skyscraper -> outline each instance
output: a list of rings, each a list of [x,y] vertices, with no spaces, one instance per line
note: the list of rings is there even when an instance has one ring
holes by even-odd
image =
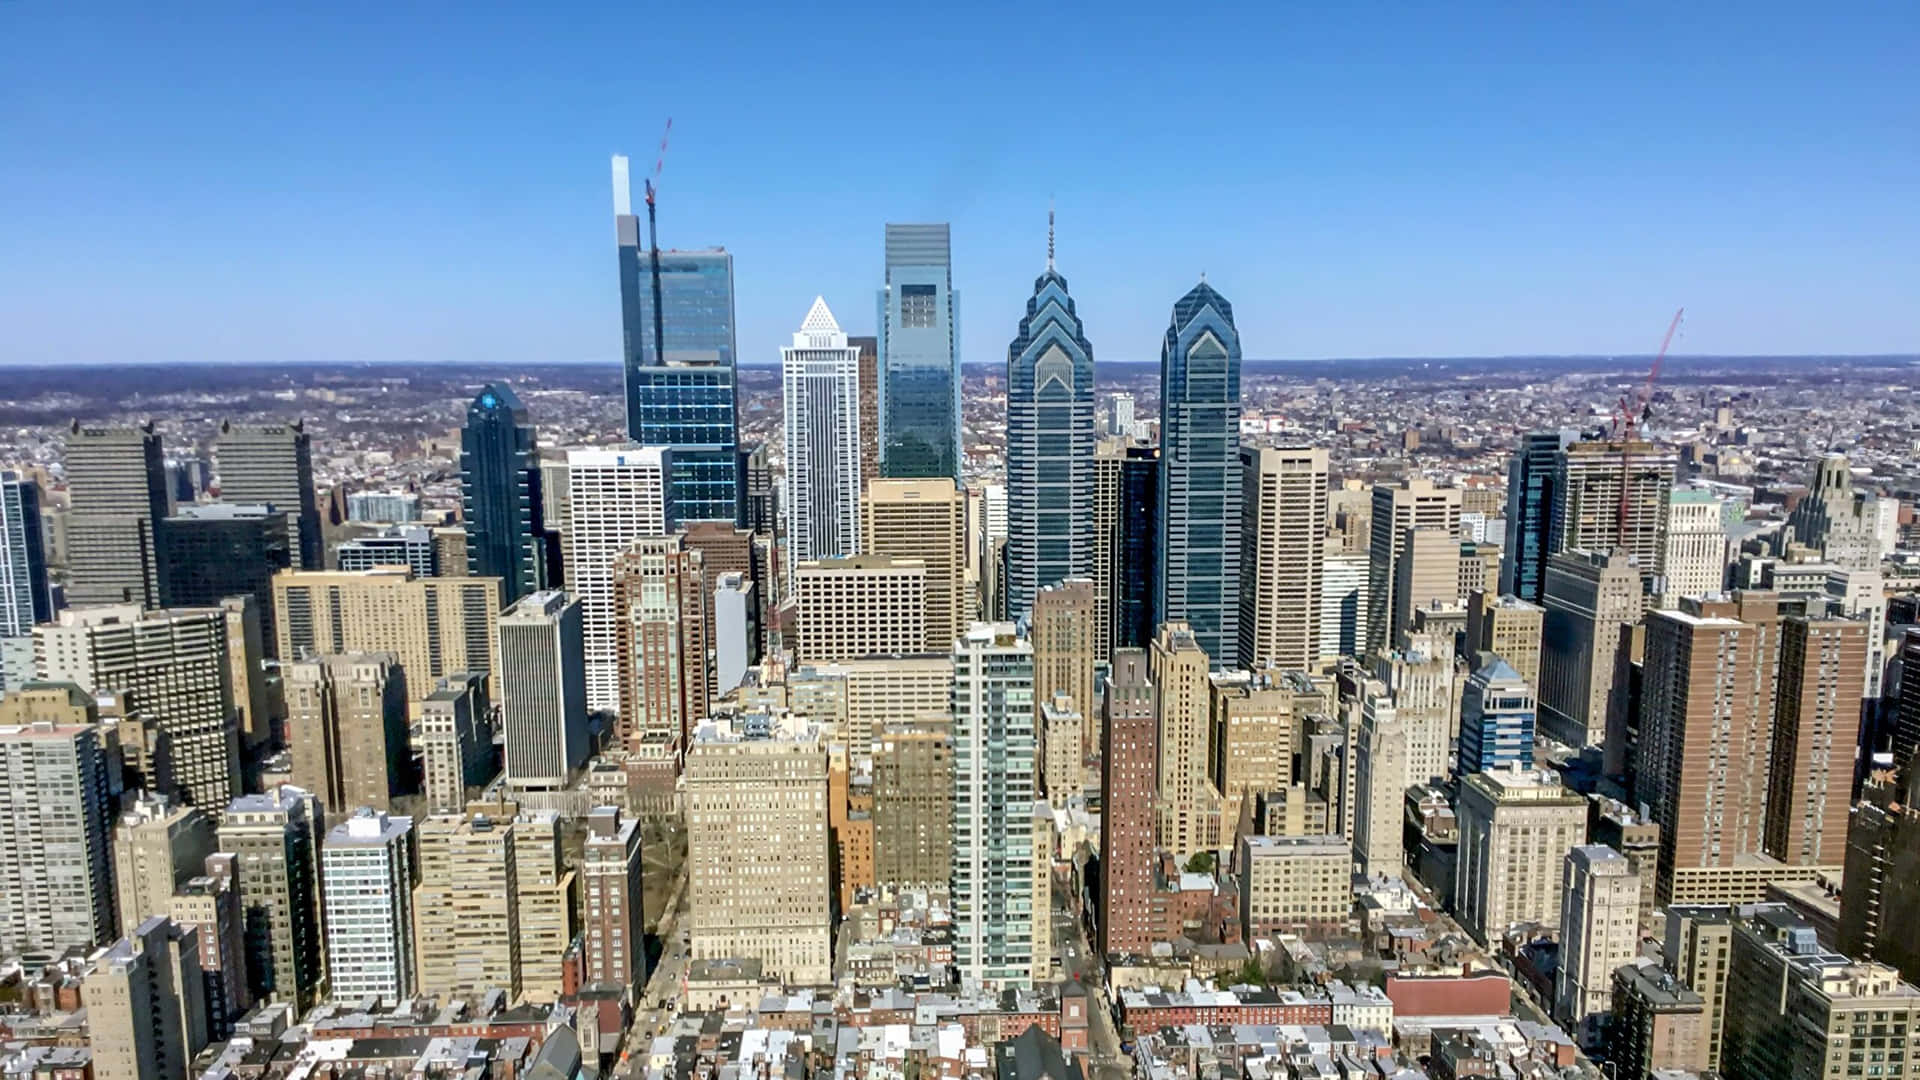
[[[1243,482],[1239,608],[1239,662],[1250,668],[1273,666],[1295,670],[1314,668],[1320,652],[1320,621],[1329,460],[1327,450],[1301,447],[1280,449],[1247,447],[1240,450]]]
[[[619,707],[617,653],[619,634],[612,587],[613,563],[636,539],[666,535],[675,518],[672,452],[664,447],[629,447],[617,448],[586,448],[567,451],[568,498],[566,575],[569,593],[581,601],[590,709],[612,711]]]
[[[1400,602],[1401,559],[1407,549],[1409,535],[1417,530],[1435,530],[1450,538],[1459,527],[1462,494],[1459,488],[1435,486],[1431,481],[1416,477],[1394,485],[1379,484],[1373,488],[1369,535],[1366,640],[1366,654],[1396,647],[1400,632],[1409,627],[1403,616],[1412,606]],[[1437,580],[1445,574],[1419,574],[1422,579]]]
[[[75,420],[67,440],[65,471],[71,503],[67,521],[68,571],[67,602],[74,605],[132,603],[151,608],[162,604],[163,556],[157,533],[170,510],[161,439],[150,422],[135,428],[83,427]]]
[[[582,882],[583,961],[589,981],[604,981],[627,987],[639,981],[646,973],[644,898],[641,835],[638,820],[623,817],[616,807],[602,805],[586,816],[586,835],[579,868]]]
[[[666,744],[684,751],[694,729],[708,715],[710,688],[708,661],[710,646],[703,555],[687,545],[684,534],[637,540],[614,562],[613,587],[620,638],[616,656],[620,693],[616,735],[629,747],[646,735],[666,736]]]
[[[121,929],[135,928],[151,916],[168,914],[172,895],[190,879],[204,872],[206,859],[215,852],[214,819],[199,808],[174,804],[160,796],[148,796],[130,804],[113,832],[113,865]]]
[[[1794,538],[1819,552],[1824,560],[1847,569],[1873,570],[1879,567],[1882,551],[1876,528],[1880,498],[1854,488],[1850,463],[1843,454],[1827,454],[1816,464],[1808,492],[1795,508],[1788,524]]]
[[[416,740],[421,760],[421,786],[427,813],[459,812],[465,805],[467,788],[484,785],[497,774],[498,764],[493,745],[493,730],[486,674],[463,671],[441,679],[434,692],[420,703]]]
[[[1727,564],[1727,530],[1724,498],[1709,489],[1676,486],[1670,493],[1663,570],[1664,575],[1663,606],[1676,606],[1682,597],[1703,595],[1720,591],[1723,586]]]
[[[1577,437],[1572,430],[1531,432],[1523,435],[1510,464],[1507,489],[1506,528],[1499,590],[1531,603],[1540,604],[1544,594],[1547,559],[1554,553],[1551,545],[1555,469],[1560,451]]]
[[[391,1007],[413,995],[415,972],[415,943],[412,901],[415,872],[413,820],[362,807],[329,831],[321,851],[327,966],[331,993],[345,1000],[374,997]]]
[[[341,813],[357,807],[390,810],[392,797],[412,791],[406,678],[392,653],[358,653],[312,656],[283,665],[287,740],[292,751],[294,783],[320,797],[323,806]]]
[[[953,846],[954,767],[952,722],[943,714],[886,723],[872,736],[874,780],[873,789],[875,882],[883,886],[944,886],[951,877]]]
[[[1580,845],[1567,852],[1563,862],[1561,913],[1558,924],[1562,946],[1557,973],[1553,1015],[1587,1048],[1598,1044],[1610,1002],[1613,971],[1634,959],[1640,941],[1637,929],[1641,882],[1625,856],[1605,845]]]
[[[501,696],[507,779],[513,784],[534,787],[561,787],[584,765],[588,752],[588,689],[585,682],[583,602],[557,590],[527,594],[500,619],[501,654],[499,692]]]
[[[1536,727],[1536,706],[1533,688],[1504,658],[1496,654],[1467,680],[1461,702],[1457,773],[1462,775],[1510,767],[1533,768]]]
[[[1071,578],[1088,576],[1094,570],[1094,359],[1065,280],[1054,268],[1050,222],[1048,262],[1008,350],[1006,455],[1008,503],[1008,536],[1005,560],[1008,617],[1017,621],[1031,610],[1037,590]]]
[[[1586,840],[1587,804],[1585,798],[1563,787],[1554,773],[1504,769],[1463,776],[1456,806],[1460,838],[1455,885],[1455,907],[1463,926],[1482,942],[1494,942],[1509,927],[1522,921],[1557,926],[1562,910],[1562,874],[1560,861],[1566,851]]]
[[[1352,845],[1355,862],[1370,876],[1399,877],[1404,859],[1403,828],[1406,789],[1409,783],[1409,734],[1388,697],[1370,693],[1363,703],[1360,726],[1354,739],[1356,800]]]
[[[244,425],[223,421],[215,449],[221,501],[244,504],[266,504],[288,516],[289,534],[293,541],[294,561],[298,569],[322,570],[324,548],[311,460],[311,439],[301,420],[288,424]]]
[[[927,571],[922,560],[869,555],[804,563],[796,567],[791,587],[798,606],[798,657],[805,663],[820,664],[877,655],[913,654],[921,651],[930,637],[926,615]]]
[[[274,589],[279,656],[290,659],[307,653],[392,652],[405,672],[410,698],[417,700],[432,694],[439,678],[463,671],[482,671],[498,676],[497,639],[501,589],[497,579],[465,577],[417,579],[400,567],[385,567],[363,572],[284,572],[275,576]]]
[[[539,461],[534,428],[520,399],[504,384],[488,384],[469,405],[461,438],[462,518],[466,534],[468,576],[500,578],[503,607],[546,585]]]
[[[885,232],[885,282],[878,296],[878,398],[881,475],[899,478],[946,477],[961,481],[960,416],[961,378],[957,292],[952,287],[950,226],[943,224],[887,224]]]
[[[1159,541],[1156,548],[1158,601],[1152,617],[1161,622],[1183,621],[1216,667],[1237,667],[1242,489],[1238,448],[1241,350],[1230,304],[1203,281],[1177,302],[1163,344],[1161,367],[1161,472],[1158,499]]]
[[[1622,550],[1605,555],[1581,550],[1558,553],[1549,559],[1545,584],[1538,694],[1540,730],[1572,747],[1602,744],[1613,695],[1616,656],[1623,642],[1622,626],[1638,622],[1644,609],[1643,578],[1637,565]]]
[[[219,849],[237,856],[241,905],[244,911],[249,993],[255,998],[293,1003],[299,1012],[313,1003],[323,976],[319,882],[319,840],[322,833],[321,807],[310,793],[286,784],[262,794],[241,796],[228,807],[218,829]]]
[[[0,471],[0,638],[31,636],[33,625],[52,619],[52,599],[48,581],[38,485],[13,471]]]
[[[165,520],[161,535],[166,570],[162,590],[165,605],[177,607],[217,607],[228,597],[244,595],[253,599],[265,648],[278,643],[273,620],[272,578],[277,572],[291,568],[298,553],[289,534],[290,516],[266,505],[216,503],[186,506]]]
[[[1765,824],[1765,851],[1776,859],[1795,865],[1839,865],[1844,863],[1849,821],[1850,788],[1865,678],[1864,665],[1868,637],[1881,631],[1862,620],[1792,615],[1783,621]]]
[[[1183,856],[1219,847],[1222,801],[1211,780],[1209,747],[1211,731],[1211,684],[1208,677],[1209,658],[1192,629],[1183,622],[1163,622],[1148,652],[1158,725],[1158,845]]]
[[[1069,751],[1076,765],[1097,755],[1101,742],[1094,698],[1095,642],[1102,632],[1095,619],[1095,589],[1090,579],[1078,578],[1041,588],[1033,603],[1029,634],[1034,650],[1036,704],[1051,703],[1057,694],[1065,694],[1083,721],[1082,743]],[[1065,747],[1049,747],[1049,753],[1068,753]]]
[[[1030,919],[1033,911],[1031,833],[1035,792],[1036,751],[1032,648],[1008,623],[976,623],[954,643],[953,693],[955,814],[952,889],[954,908],[954,961],[964,984],[1002,989],[1029,985],[1035,960]]]
[[[92,955],[85,985],[93,1075],[102,1080],[190,1080],[192,1059],[207,1043],[207,1020],[200,998],[199,936],[194,929],[176,925],[162,914],[127,930],[127,935]]]
[[[733,268],[731,254],[721,249],[648,251],[641,242],[638,217],[632,214],[626,157],[613,158],[614,200],[621,294],[628,438],[641,445],[670,447],[674,522],[740,521],[741,478],[739,473]]]
[[[1643,441],[1576,441],[1559,450],[1555,465],[1549,549],[1554,554],[1574,550],[1608,552],[1620,547],[1633,556],[1643,577],[1652,578],[1662,573],[1666,546],[1667,516],[1677,463],[1676,453]]]
[[[859,349],[851,345],[822,298],[817,297],[789,347],[782,348],[785,456],[784,504],[787,515],[786,572],[802,561],[859,554],[863,439]]]
[[[111,937],[115,923],[114,887],[110,834],[112,810],[108,758],[87,696],[73,686],[30,684],[0,704],[0,798],[0,954],[59,953],[74,947],[88,948]]]
[[[1157,936],[1152,915],[1152,896],[1155,884],[1155,811],[1159,750],[1154,686],[1150,680],[1147,654],[1139,648],[1115,649],[1102,697],[1103,711],[1101,852],[1106,853],[1101,873],[1098,946],[1102,959],[1117,954],[1145,954]]]

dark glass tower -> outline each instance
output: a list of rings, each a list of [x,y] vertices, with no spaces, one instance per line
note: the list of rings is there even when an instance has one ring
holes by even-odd
[[[520,399],[504,384],[489,384],[470,404],[462,434],[461,463],[464,525],[467,536],[468,573],[472,576],[502,578],[502,609],[522,596],[544,587],[545,548],[541,517],[540,474],[534,428]]]
[[[1546,564],[1551,554],[1550,537],[1554,506],[1554,478],[1560,451],[1574,439],[1572,431],[1534,432],[1523,435],[1510,463],[1506,511],[1506,532],[1499,583],[1500,591],[1538,605],[1543,602]]]
[[[719,521],[740,524],[743,493],[738,446],[734,293],[731,254],[723,250],[659,251],[657,291],[653,265],[655,254],[642,245],[639,217],[631,213],[626,158],[614,159],[614,192],[623,324],[623,356],[628,438],[642,445],[671,447],[674,522]]]
[[[1039,590],[1071,577],[1091,577],[1094,566],[1094,360],[1064,277],[1055,271],[1050,253],[1046,272],[1036,280],[1035,290],[1009,350],[1007,380],[1007,460],[1008,535],[1005,558],[1007,617],[1016,621],[1028,613]]]
[[[1239,432],[1241,347],[1228,302],[1203,281],[1177,302],[1163,344],[1161,383],[1162,413],[1162,452],[1156,560],[1160,600],[1154,617],[1162,621],[1186,621],[1216,669],[1237,665],[1241,500]]]
[[[887,225],[885,232],[885,285],[879,294],[878,395],[881,475],[890,478],[950,477],[961,483],[960,418],[960,372],[957,317],[958,297],[952,288],[950,226],[943,224]]]
[[[1152,639],[1155,626],[1154,606],[1157,596],[1158,489],[1161,454],[1156,446],[1128,445],[1121,463],[1119,512],[1116,523],[1114,584],[1112,615],[1116,630],[1113,648],[1145,648]]]

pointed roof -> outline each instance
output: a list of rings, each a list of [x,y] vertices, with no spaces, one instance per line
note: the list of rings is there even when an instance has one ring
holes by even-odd
[[[802,333],[840,333],[840,327],[822,297],[817,295],[800,328]]]
[[[1523,681],[1523,677],[1503,658],[1497,654],[1485,654],[1491,658],[1475,673],[1489,683],[1499,681]]]

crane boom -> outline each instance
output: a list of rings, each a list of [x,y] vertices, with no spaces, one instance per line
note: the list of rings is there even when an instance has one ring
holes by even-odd
[[[1631,485],[1631,457],[1633,444],[1638,434],[1639,421],[1646,415],[1649,408],[1654,385],[1662,369],[1664,360],[1684,315],[1684,307],[1675,311],[1659,348],[1653,358],[1648,374],[1633,403],[1622,397],[1621,405],[1624,416],[1621,446],[1621,468],[1616,527],[1616,546],[1625,546],[1629,508],[1629,493]]]
[[[663,171],[665,155],[673,121],[669,117],[660,144],[654,174],[645,180],[645,202],[647,207],[650,255],[651,292],[653,313],[654,365],[664,365],[662,290],[660,268],[660,251],[657,240],[656,200],[657,188],[656,181]]]

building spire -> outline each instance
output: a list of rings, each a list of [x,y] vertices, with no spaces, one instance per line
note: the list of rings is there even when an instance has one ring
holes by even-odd
[[[1050,196],[1049,202],[1048,223],[1047,269],[1051,273],[1055,268],[1055,213],[1053,200]]]

